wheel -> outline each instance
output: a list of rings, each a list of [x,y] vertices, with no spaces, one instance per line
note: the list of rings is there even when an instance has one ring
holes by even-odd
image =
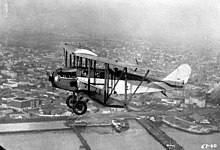
[[[87,106],[85,102],[81,101],[77,101],[74,106],[73,111],[76,115],[83,115],[87,110]]]
[[[69,108],[73,108],[74,104],[76,103],[77,97],[75,95],[71,95],[66,99],[66,103]]]

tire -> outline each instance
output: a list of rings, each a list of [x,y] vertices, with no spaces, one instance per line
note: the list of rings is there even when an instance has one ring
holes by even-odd
[[[72,109],[73,108],[75,103],[76,103],[76,96],[75,95],[71,95],[66,99],[66,103],[68,107]]]
[[[87,110],[87,104],[86,103],[82,101],[77,101],[79,102],[76,102],[74,106],[73,111],[76,115],[83,115]]]

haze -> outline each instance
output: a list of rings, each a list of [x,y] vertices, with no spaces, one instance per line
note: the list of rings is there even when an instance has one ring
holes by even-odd
[[[207,0],[128,0],[54,0],[8,0],[8,15],[6,15],[6,0],[1,0],[1,20],[0,28],[3,33],[7,28],[9,31],[20,30],[30,30],[42,32],[60,32],[72,34],[77,33],[92,34],[99,36],[114,36],[123,35],[137,37],[163,38],[163,39],[179,41],[207,41],[210,45],[210,41],[215,44],[220,37],[220,1],[216,0],[209,1]]]

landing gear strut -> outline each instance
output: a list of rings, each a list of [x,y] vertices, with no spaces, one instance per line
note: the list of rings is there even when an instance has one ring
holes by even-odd
[[[75,95],[75,93],[72,94],[74,95],[70,95],[66,100],[66,103],[69,108],[71,108],[76,115],[83,115],[87,110],[87,106],[86,102],[82,101],[82,97],[79,97]]]

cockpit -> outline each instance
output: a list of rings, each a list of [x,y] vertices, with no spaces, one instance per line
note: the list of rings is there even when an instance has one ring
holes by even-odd
[[[73,68],[60,68],[56,70],[57,75],[61,76],[59,77],[70,78],[76,78],[77,76],[77,69]]]

